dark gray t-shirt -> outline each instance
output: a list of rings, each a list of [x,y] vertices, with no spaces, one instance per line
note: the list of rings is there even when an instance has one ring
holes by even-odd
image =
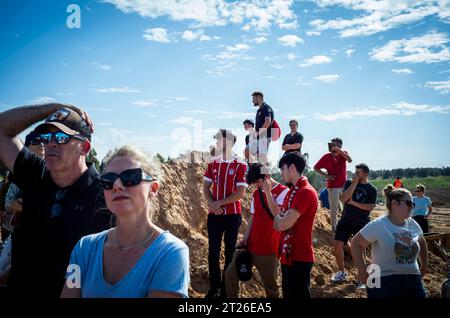
[[[370,220],[369,216],[370,212],[359,208],[353,205],[345,203],[344,206],[342,218],[346,222],[357,225],[363,225],[369,222]],[[377,191],[375,187],[370,183],[364,184],[358,183],[352,197],[352,200],[359,203],[368,204],[376,204],[377,195]],[[344,186],[344,191],[346,191],[350,186],[352,182],[349,180],[347,180]]]

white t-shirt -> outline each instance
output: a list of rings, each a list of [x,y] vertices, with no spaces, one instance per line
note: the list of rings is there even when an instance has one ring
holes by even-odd
[[[360,232],[365,239],[370,242],[372,246],[372,264],[376,264],[380,266],[381,272],[381,276],[387,276],[397,274],[420,274],[420,272],[417,260],[420,248],[418,241],[423,236],[423,232],[417,222],[411,218],[406,219],[403,226],[398,226],[392,223],[387,215],[368,223]]]

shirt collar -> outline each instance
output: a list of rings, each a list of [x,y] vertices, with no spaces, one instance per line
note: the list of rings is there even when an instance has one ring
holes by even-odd
[[[92,164],[88,164],[88,168],[72,186],[77,189],[81,191],[87,191],[90,186],[97,181],[98,172],[94,164],[90,163]]]

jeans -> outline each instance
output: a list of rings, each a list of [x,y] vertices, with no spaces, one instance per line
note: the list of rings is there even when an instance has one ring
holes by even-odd
[[[382,276],[380,280],[380,288],[367,288],[367,292],[368,298],[425,298],[427,294],[423,284],[422,279],[420,275],[400,275],[396,275]]]
[[[208,255],[209,273],[210,289],[217,289],[223,287],[224,276],[226,268],[228,267],[232,260],[235,249],[237,238],[239,228],[242,222],[242,218],[241,214],[225,215],[219,215],[209,214],[207,223],[208,231],[209,252]],[[219,264],[222,239],[224,235],[225,247],[225,262],[223,274],[221,276],[220,263]]]
[[[293,261],[291,265],[281,265],[282,271],[282,285],[283,297],[289,300],[298,299],[311,298],[310,291],[311,270],[312,270],[313,263],[309,262],[303,262]]]

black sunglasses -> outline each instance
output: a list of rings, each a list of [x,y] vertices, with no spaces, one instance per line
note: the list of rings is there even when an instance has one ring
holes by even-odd
[[[113,188],[115,181],[119,178],[124,186],[127,187],[135,186],[141,183],[141,181],[154,181],[154,178],[144,173],[141,168],[137,168],[133,169],[123,170],[120,174],[110,172],[100,175],[99,179],[101,183],[104,190],[110,190]]]
[[[411,207],[414,208],[415,208],[415,203],[409,200],[396,200],[398,201],[402,201],[406,202],[407,206],[411,208]]]
[[[71,138],[72,138],[84,141],[85,139],[82,137],[76,135],[72,136],[60,131],[57,132],[53,132],[44,133],[40,134],[40,139],[42,143],[47,144],[51,142],[52,138],[54,139],[57,144],[67,144]]]

